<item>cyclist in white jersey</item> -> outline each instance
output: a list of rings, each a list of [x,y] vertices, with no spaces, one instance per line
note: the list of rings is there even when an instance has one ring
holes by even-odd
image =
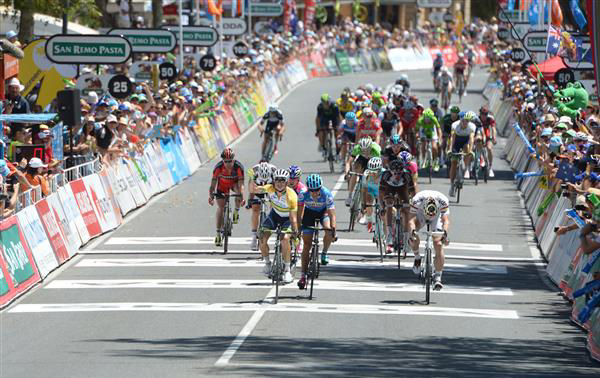
[[[435,270],[434,279],[434,290],[441,290],[443,286],[441,279],[444,263],[444,255],[443,246],[449,244],[447,233],[450,225],[449,214],[449,199],[440,192],[431,190],[423,190],[415,195],[411,201],[411,212],[414,216],[410,219],[410,226],[412,230],[411,246],[415,257],[413,268],[413,272],[418,275],[421,271],[421,257],[419,253],[419,247],[420,239],[417,232],[429,223],[432,226],[431,231],[445,233],[442,237],[437,236],[433,237],[433,242],[435,253],[434,266]]]
[[[460,120],[456,121],[452,124],[452,130],[448,149],[455,153],[464,152],[466,156],[464,157],[465,167],[469,167],[472,158],[471,153],[473,150],[474,138],[476,129],[476,125],[472,121],[474,120],[475,116],[474,112],[470,111],[465,114],[461,113]],[[451,182],[449,196],[454,197],[454,182],[456,175],[458,164],[458,160],[453,158],[451,163],[450,174],[450,180]],[[470,178],[469,169],[465,169],[464,176],[465,180]]]

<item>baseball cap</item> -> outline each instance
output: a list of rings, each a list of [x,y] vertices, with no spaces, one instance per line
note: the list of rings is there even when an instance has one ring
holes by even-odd
[[[111,114],[107,116],[106,123],[117,122],[118,122],[118,121],[115,115]]]
[[[572,119],[568,116],[562,116],[559,118],[559,122],[565,123],[571,125],[573,124],[573,123]]]
[[[554,127],[560,129],[566,129],[564,130],[568,129],[568,126],[564,123],[561,122],[559,123]]]
[[[552,134],[552,128],[544,128],[541,133],[541,136],[551,136]]]
[[[34,157],[32,158],[31,158],[28,164],[31,168],[44,168],[48,166],[42,162],[41,159],[37,158],[38,157]]]

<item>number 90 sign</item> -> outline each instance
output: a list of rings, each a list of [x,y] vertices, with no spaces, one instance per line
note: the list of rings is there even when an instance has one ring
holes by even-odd
[[[133,91],[133,84],[127,76],[120,74],[114,76],[109,80],[108,85],[108,90],[111,96],[118,99],[122,99],[128,97]]]

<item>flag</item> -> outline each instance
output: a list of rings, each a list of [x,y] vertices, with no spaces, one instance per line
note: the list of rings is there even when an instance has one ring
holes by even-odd
[[[533,0],[530,5],[528,11],[528,20],[530,24],[530,25],[534,26],[538,24],[539,13],[538,10],[538,0]]]
[[[555,28],[551,24],[549,27],[548,34],[546,50],[546,53],[550,55],[557,55],[561,46],[561,37],[560,30]]]
[[[557,173],[555,177],[565,182],[569,182],[573,183],[577,182],[576,176],[582,172],[567,160],[562,159],[559,164]]]
[[[583,54],[582,61],[586,62],[593,63],[592,51],[593,51],[591,47],[589,47],[587,51]]]
[[[582,41],[580,38],[572,37],[572,39],[575,45],[575,56],[573,60],[578,62],[582,60],[583,56],[583,50]]]
[[[515,4],[515,0],[508,0],[507,9],[508,11],[512,12],[514,10]]]
[[[579,27],[580,30],[583,31],[587,24],[587,20],[585,16],[579,6],[577,0],[571,0],[570,3],[570,9],[572,13],[573,17],[575,21]]]

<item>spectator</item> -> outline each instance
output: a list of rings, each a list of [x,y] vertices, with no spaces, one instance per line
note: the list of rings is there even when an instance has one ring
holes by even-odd
[[[48,181],[44,173],[44,171],[48,166],[42,162],[40,158],[32,157],[27,166],[27,170],[25,176],[30,187],[35,187],[39,185],[41,188],[42,194],[44,197],[50,195],[50,190]]]
[[[21,43],[18,40],[18,36],[16,32],[12,30],[9,30],[6,34],[6,39],[10,42],[18,47],[22,47]]]
[[[30,109],[29,104],[20,94],[24,88],[21,84],[18,78],[14,77],[8,82],[8,92],[6,97],[4,113],[9,114],[19,114],[30,113]]]

